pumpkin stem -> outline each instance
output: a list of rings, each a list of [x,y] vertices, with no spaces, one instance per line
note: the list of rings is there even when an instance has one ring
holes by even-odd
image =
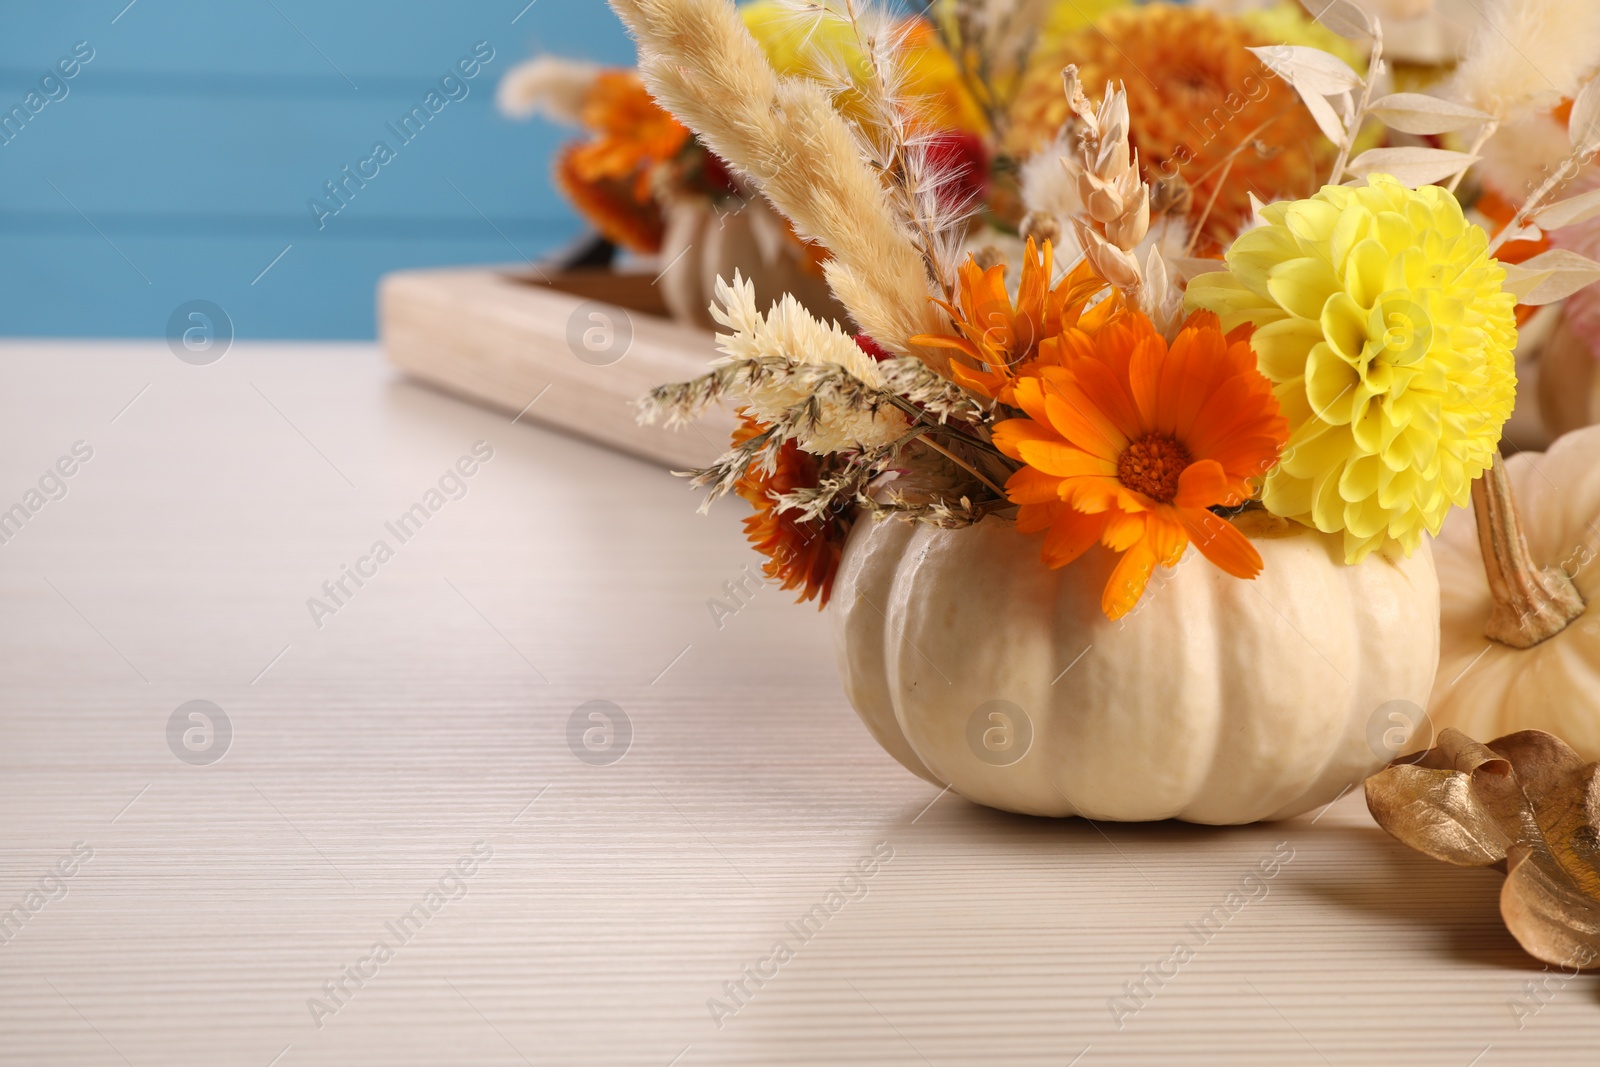
[[[1471,487],[1481,551],[1495,608],[1484,631],[1489,639],[1519,649],[1531,648],[1563,630],[1584,612],[1585,602],[1567,574],[1559,568],[1540,569],[1532,562],[1509,479],[1502,458],[1496,454],[1492,466]]]

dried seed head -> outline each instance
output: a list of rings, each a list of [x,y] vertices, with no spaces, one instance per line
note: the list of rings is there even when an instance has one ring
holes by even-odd
[[[1180,173],[1170,178],[1158,178],[1152,185],[1150,191],[1150,209],[1153,214],[1160,216],[1168,214],[1179,217],[1186,217],[1192,202],[1192,189]]]
[[[1131,251],[1143,240],[1148,231],[1150,215],[1150,201],[1148,188],[1141,184],[1133,204],[1117,219],[1106,224],[1106,238],[1122,249]]]
[[[995,266],[1006,263],[1005,254],[997,247],[993,245],[985,245],[972,253],[974,262],[981,270],[986,271]]]
[[[1058,220],[1050,215],[1038,212],[1031,212],[1023,220],[1020,235],[1025,240],[1031,238],[1040,243],[1048,242],[1058,246],[1061,238],[1061,229]]]

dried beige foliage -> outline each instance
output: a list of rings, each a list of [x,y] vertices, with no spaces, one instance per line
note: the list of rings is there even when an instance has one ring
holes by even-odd
[[[1393,763],[1365,783],[1369,809],[1380,826],[1403,843],[1438,860],[1466,867],[1493,866],[1506,872],[1500,903],[1505,925],[1526,951],[1541,961],[1570,969],[1600,965],[1600,764],[1586,763],[1560,739],[1541,731],[1522,731],[1482,745],[1454,729],[1445,729],[1434,749]]]

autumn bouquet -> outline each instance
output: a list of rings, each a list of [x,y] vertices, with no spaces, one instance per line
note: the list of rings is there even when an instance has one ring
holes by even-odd
[[[990,198],[962,195],[911,86],[915,38],[898,17],[856,0],[793,0],[784,9],[814,51],[801,73],[780,69],[729,0],[612,0],[639,43],[639,73],[654,98],[811,244],[845,322],[788,295],[762,302],[741,272],[715,283],[718,358],[704,377],[653,391],[644,416],[679,424],[724,401],[741,414],[729,452],[691,478],[714,499],[734,492],[754,509],[745,525],[773,580],[831,609],[845,691],[875,739],[912,772],[984,804],[1032,814],[1231,823],[1287,817],[1333,800],[1392,757],[1417,747],[1439,661],[1441,588],[1430,545],[1451,511],[1474,502],[1484,549],[1474,581],[1499,608],[1489,637],[1531,648],[1583,615],[1585,598],[1533,555],[1497,450],[1516,395],[1518,307],[1556,301],[1600,277],[1600,266],[1567,249],[1504,262],[1505,246],[1600,215],[1600,196],[1565,191],[1600,143],[1599,49],[1542,63],[1540,85],[1507,72],[1527,37],[1499,46],[1521,6],[1491,5],[1498,22],[1452,74],[1423,91],[1397,91],[1380,22],[1343,0],[1309,0],[1316,23],[1277,8],[1281,36],[1238,16],[1158,4],[1112,9],[1084,36],[1065,35],[1050,100],[1035,89],[973,94],[1010,101],[1005,137],[1018,157],[1011,243]],[[1482,188],[1472,171],[1499,130],[1569,98],[1569,156],[1513,207],[1494,234],[1462,202]],[[956,3],[931,12],[978,26],[995,5]]]

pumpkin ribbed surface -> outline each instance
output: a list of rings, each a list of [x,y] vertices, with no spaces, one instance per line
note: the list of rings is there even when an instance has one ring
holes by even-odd
[[[1039,564],[1037,541],[995,517],[957,531],[895,522],[859,522],[846,548],[831,609],[845,691],[875,739],[908,770],[981,804],[1034,815],[1233,824],[1293,816],[1331,800],[1381,766],[1385,712],[1396,700],[1425,705],[1438,660],[1438,586],[1427,547],[1408,558],[1375,553],[1360,565],[1346,566],[1338,538],[1259,515],[1240,521],[1266,562],[1262,577],[1249,582],[1224,575],[1191,550],[1174,570],[1158,572],[1138,610],[1116,623],[1105,618],[1098,603],[1116,556],[1099,547],[1060,571]]]

